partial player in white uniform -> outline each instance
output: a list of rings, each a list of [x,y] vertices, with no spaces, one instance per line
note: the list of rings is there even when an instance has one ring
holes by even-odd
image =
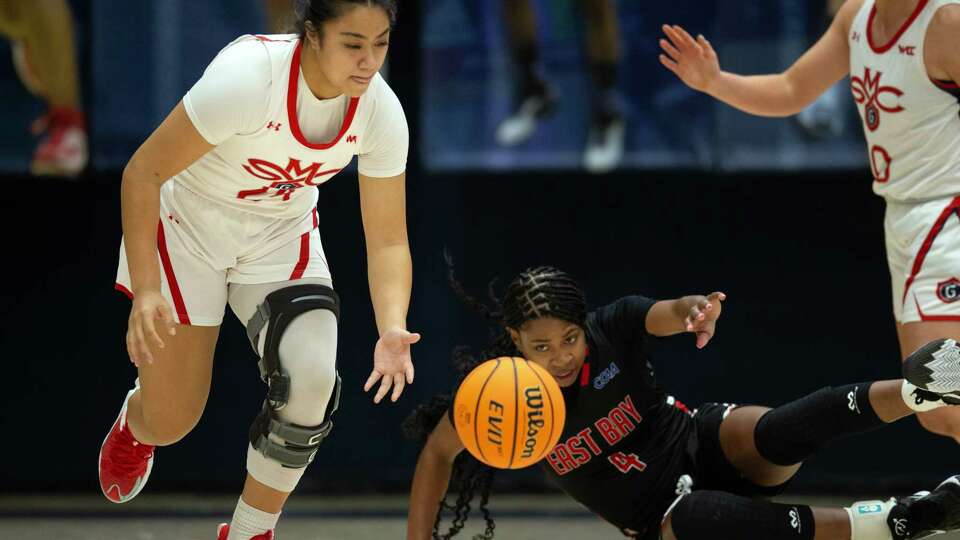
[[[852,93],[862,116],[876,192],[887,200],[885,224],[887,252],[892,283],[894,312],[903,359],[933,338],[960,338],[960,101],[960,0],[847,0],[822,38],[784,73],[770,75],[742,76],[722,71],[712,45],[701,35],[694,38],[678,26],[665,25],[660,62],[691,87],[749,113],[765,116],[786,116],[795,114],[849,73]],[[922,425],[930,431],[960,440],[960,410],[945,408],[917,415]]]
[[[152,468],[154,448],[175,443],[199,421],[209,392],[214,347],[227,303],[245,326],[269,391],[250,431],[246,483],[231,524],[220,525],[218,540],[271,539],[281,508],[332,429],[341,389],[335,365],[339,302],[320,240],[316,185],[328,181],[357,157],[371,296],[380,336],[374,351],[374,366],[364,390],[380,382],[374,402],[392,392],[394,402],[414,376],[409,347],[420,338],[406,329],[412,270],[405,223],[405,169],[408,150],[407,124],[399,101],[380,75],[396,13],[396,0],[314,0],[300,4],[299,34],[241,37],[223,48],[182,101],[133,156],[124,172],[121,196],[124,234],[116,286],[133,299],[126,346],[139,375],[102,447],[99,463],[101,488],[109,500],[120,503],[132,499],[143,487]]]

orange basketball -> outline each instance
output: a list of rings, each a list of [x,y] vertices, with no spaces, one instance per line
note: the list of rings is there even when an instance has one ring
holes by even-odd
[[[458,390],[453,403],[454,423],[459,437],[469,452],[479,460],[493,467],[504,469],[518,469],[534,464],[544,457],[558,442],[565,422],[565,405],[559,386],[550,374],[538,365],[518,357],[501,357],[483,362],[469,373]]]

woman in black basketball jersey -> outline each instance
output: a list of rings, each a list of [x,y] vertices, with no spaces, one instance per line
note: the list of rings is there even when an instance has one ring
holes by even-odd
[[[749,497],[777,495],[800,468],[800,463],[827,443],[843,435],[867,431],[920,411],[960,403],[960,387],[931,389],[928,365],[943,364],[954,381],[960,376],[960,349],[953,340],[937,340],[918,350],[904,367],[908,380],[879,381],[834,388],[829,387],[778,408],[706,404],[691,413],[657,384],[651,365],[659,338],[686,332],[695,333],[697,347],[704,347],[712,337],[726,296],[719,292],[661,301],[630,295],[588,313],[583,292],[569,275],[551,267],[525,270],[512,281],[494,310],[469,297],[451,274],[451,282],[460,299],[488,315],[502,329],[496,342],[476,357],[458,349],[457,361],[464,375],[482,359],[517,354],[546,368],[563,388],[567,420],[560,441],[539,465],[568,494],[630,536],[653,540],[741,540],[748,537],[770,540],[867,540],[920,538],[940,531],[960,528],[960,476],[950,477],[933,491],[898,500],[862,502],[845,509],[777,504]],[[487,528],[482,538],[492,538],[494,525],[486,506],[493,471],[466,454],[447,413],[451,397],[442,395],[417,409],[403,425],[408,435],[425,442],[416,467],[410,498],[407,540],[452,537],[463,527],[472,497],[479,491]],[[454,523],[446,534],[439,534],[439,509],[454,509]],[[455,507],[445,504],[445,493],[452,476],[461,493]]]

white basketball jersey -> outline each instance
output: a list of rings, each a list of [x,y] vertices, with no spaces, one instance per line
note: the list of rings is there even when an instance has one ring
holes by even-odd
[[[360,173],[383,178],[398,175],[404,171],[407,148],[406,123],[396,97],[378,73],[374,76],[366,92],[359,97],[340,96],[331,100],[319,100],[312,95],[300,71],[302,41],[295,35],[259,36],[246,35],[236,40],[223,49],[204,75],[183,100],[188,115],[198,130],[215,148],[173,178],[175,182],[208,199],[263,216],[282,218],[293,218],[305,215],[317,206],[318,192],[314,187],[327,181],[349,164],[355,155],[360,155]],[[331,125],[329,138],[311,142],[304,133],[307,122]],[[370,149],[367,139],[375,137],[390,143]],[[237,128],[220,120],[233,114]],[[313,109],[307,109],[303,99],[312,100]],[[226,132],[218,134],[216,126],[226,125]],[[262,67],[256,75],[248,74],[258,65]],[[365,165],[364,153],[373,155]],[[234,106],[250,110],[231,111]],[[249,69],[245,69],[245,57],[249,59]],[[245,88],[231,89],[231,85]]]
[[[863,121],[876,193],[891,201],[914,202],[960,194],[960,90],[955,81],[932,81],[928,75],[924,63],[924,43],[927,29],[937,9],[948,4],[960,4],[960,0],[921,0],[913,14],[887,43],[879,43],[872,37],[872,24],[876,13],[875,0],[866,0],[854,19],[849,37],[850,49],[850,72],[852,92]]]

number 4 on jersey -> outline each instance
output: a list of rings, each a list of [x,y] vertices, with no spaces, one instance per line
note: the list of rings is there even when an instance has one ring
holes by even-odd
[[[615,452],[608,457],[608,461],[622,473],[627,474],[631,469],[635,469],[641,472],[647,468],[647,464],[640,460],[637,455],[632,453],[628,454],[624,454],[623,452]]]

